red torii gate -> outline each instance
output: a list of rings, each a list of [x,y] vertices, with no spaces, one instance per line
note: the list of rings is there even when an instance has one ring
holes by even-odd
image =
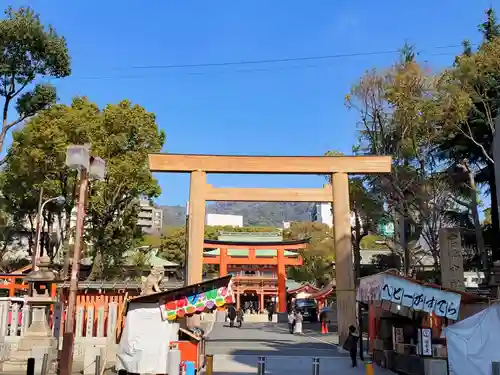
[[[213,240],[205,239],[204,244],[204,249],[219,249],[219,255],[210,255],[204,254],[203,259],[203,264],[215,264],[219,265],[220,277],[227,275],[228,264],[235,265],[269,265],[276,266],[277,271],[278,289],[278,312],[286,312],[287,306],[286,275],[286,266],[299,266],[304,263],[297,250],[306,248],[309,241],[308,239],[300,240],[273,242],[257,242],[239,241]],[[234,250],[246,250],[246,254],[230,254]],[[287,251],[296,252],[294,257],[286,256]],[[261,309],[263,305],[263,289],[260,292]],[[237,292],[236,300],[238,305],[239,297],[239,292]],[[258,276],[251,279],[257,280]],[[238,280],[237,276],[234,280]]]

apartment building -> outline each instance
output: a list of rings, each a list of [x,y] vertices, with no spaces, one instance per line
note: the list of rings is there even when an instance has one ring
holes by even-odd
[[[319,222],[327,225],[331,228],[334,224],[333,222],[332,207],[331,203],[316,203],[313,207],[311,214],[311,221],[315,222]],[[351,212],[350,218],[351,224],[354,227],[356,224],[354,213]]]
[[[141,199],[139,203],[140,204],[140,208],[138,224],[142,229],[144,233],[156,233],[160,232],[162,228],[163,218],[163,210],[158,208],[153,205],[147,200]]]

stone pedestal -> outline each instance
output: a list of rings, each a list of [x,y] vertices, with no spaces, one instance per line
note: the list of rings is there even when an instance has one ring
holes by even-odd
[[[33,306],[32,314],[33,318],[31,324],[22,338],[19,344],[19,350],[22,351],[24,350],[29,351],[36,347],[44,346],[45,347],[56,348],[56,339],[52,336],[52,332],[48,324],[47,317],[45,312],[46,306]]]
[[[51,336],[52,332],[48,324],[48,321],[46,313],[47,306],[40,306],[32,305],[32,321],[29,327],[26,332],[26,336]]]

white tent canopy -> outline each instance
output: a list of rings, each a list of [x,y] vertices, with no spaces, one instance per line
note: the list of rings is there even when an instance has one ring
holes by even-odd
[[[164,374],[168,373],[168,355],[170,341],[178,341],[178,324],[167,320],[162,319],[161,310],[157,304],[147,303],[131,303],[126,316],[125,325],[117,352],[117,370],[124,369],[131,373],[142,374],[146,373],[159,374]]]
[[[448,327],[445,330],[447,341],[449,366],[451,375],[492,375],[492,361],[500,361],[500,304],[495,304],[480,312]]]

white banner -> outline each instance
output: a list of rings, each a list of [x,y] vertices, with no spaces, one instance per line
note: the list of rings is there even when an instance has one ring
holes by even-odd
[[[461,298],[460,294],[454,293],[420,285],[405,279],[389,275],[384,275],[380,274],[362,278],[357,293],[357,300],[364,302],[377,299],[389,301],[393,303],[411,308],[418,311],[424,311],[428,313],[434,313],[438,316],[454,320],[458,320]]]

